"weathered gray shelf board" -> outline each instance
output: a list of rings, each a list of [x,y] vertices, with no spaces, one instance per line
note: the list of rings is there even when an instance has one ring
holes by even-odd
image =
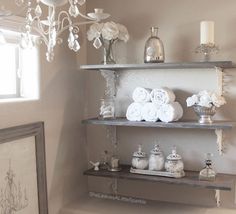
[[[107,170],[102,170],[96,171],[92,169],[90,169],[84,172],[84,175],[111,178],[122,179],[137,180],[153,182],[157,182],[169,184],[184,185],[195,187],[211,189],[218,190],[230,191],[234,189],[235,182],[236,176],[227,174],[217,174],[216,180],[214,181],[200,181],[198,178],[199,172],[193,171],[185,171],[186,176],[182,178],[170,178],[157,176],[133,174],[129,172],[130,168],[130,166],[126,165],[122,165],[122,170],[119,172],[111,172]]]
[[[236,126],[236,122],[224,121],[215,121],[214,123],[210,124],[200,124],[196,121],[189,121],[173,122],[169,123],[159,122],[144,122],[146,121],[136,122],[129,121],[125,118],[121,118],[111,119],[102,120],[97,118],[93,118],[91,119],[87,119],[82,121],[83,124],[103,125],[114,126],[120,126],[139,127],[143,127],[164,128],[178,128],[185,129],[183,128],[196,129],[231,129]]]
[[[137,64],[109,64],[103,65],[105,64],[89,65],[82,65],[81,64],[80,69],[89,70],[117,70],[115,71],[122,70],[129,70],[148,69],[197,69],[208,69],[218,67],[225,69],[228,68],[236,68],[236,65],[233,64],[232,61],[213,61],[211,62],[183,62],[163,63],[157,63]]]

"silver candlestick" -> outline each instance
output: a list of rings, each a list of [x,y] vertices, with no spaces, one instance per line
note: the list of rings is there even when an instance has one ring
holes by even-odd
[[[203,53],[204,57],[204,61],[206,62],[210,61],[210,55],[214,53],[218,53],[219,51],[219,47],[216,45],[211,43],[209,44],[202,44],[195,49],[195,52],[198,53]]]

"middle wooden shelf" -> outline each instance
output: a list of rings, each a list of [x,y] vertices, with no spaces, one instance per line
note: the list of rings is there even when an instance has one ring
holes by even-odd
[[[231,129],[236,126],[236,122],[230,121],[215,121],[214,123],[210,124],[201,124],[196,121],[181,121],[168,123],[162,122],[144,122],[146,121],[136,122],[129,121],[125,118],[107,119],[90,118],[92,119],[86,119],[81,122],[84,124],[102,125],[111,126],[119,126],[140,127],[161,128],[173,128],[188,129],[186,128],[193,129],[211,129],[215,130],[219,129],[224,130]]]

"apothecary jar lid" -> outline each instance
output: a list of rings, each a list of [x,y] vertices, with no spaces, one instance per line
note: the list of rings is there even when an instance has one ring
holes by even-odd
[[[147,154],[146,153],[142,151],[142,145],[139,145],[138,147],[138,151],[137,151],[133,153],[133,157],[136,157],[143,158],[147,157]]]
[[[182,158],[178,153],[177,155],[176,147],[175,145],[172,149],[172,153],[171,154],[167,156],[167,160],[178,161],[176,160],[181,160]]]
[[[154,147],[150,152],[152,154],[157,155],[161,155],[162,153],[162,152],[159,145],[157,144],[155,144]]]

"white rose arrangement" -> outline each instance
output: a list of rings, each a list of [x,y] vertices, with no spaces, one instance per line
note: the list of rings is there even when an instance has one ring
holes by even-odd
[[[104,42],[114,43],[115,41],[120,40],[126,42],[129,40],[129,34],[127,28],[123,25],[118,23],[112,22],[107,22],[105,23],[95,23],[92,25],[90,27],[87,33],[87,37],[89,41],[93,41],[94,39],[94,44],[93,42],[94,47],[98,49],[99,48],[103,45],[104,45]]]
[[[92,25],[90,27],[87,33],[87,37],[89,41],[93,41],[93,46],[97,49],[101,48],[99,47],[104,47],[105,52],[106,50],[106,55],[109,56],[110,54],[111,48],[114,43],[119,40],[122,41],[127,42],[129,39],[129,34],[127,28],[123,25],[118,23],[112,22],[107,22],[105,23],[95,23]]]
[[[186,103],[187,101],[187,106],[190,107],[194,105],[199,105],[199,106],[211,108],[212,106],[219,107],[227,103],[224,97],[219,95],[216,93],[204,90],[205,91],[201,91],[197,94],[192,95],[192,96],[187,98]]]

